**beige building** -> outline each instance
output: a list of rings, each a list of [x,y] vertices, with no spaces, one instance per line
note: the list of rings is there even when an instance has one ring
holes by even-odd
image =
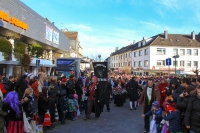
[[[66,28],[63,32],[69,39],[70,40],[70,44],[69,53],[67,53],[63,56],[66,57],[74,57],[83,58],[83,57],[82,53],[83,49],[80,45],[79,36],[78,37],[78,32],[76,32],[68,31]]]
[[[129,45],[118,50],[118,48],[116,48],[116,51],[111,54],[110,57],[110,63],[111,61],[110,65],[111,71],[115,71],[120,72],[130,73],[132,69],[131,64],[132,64],[131,60],[132,56],[132,49],[133,45],[131,45],[133,44]]]

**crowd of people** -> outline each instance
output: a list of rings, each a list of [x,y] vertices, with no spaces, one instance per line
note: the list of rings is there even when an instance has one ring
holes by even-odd
[[[135,109],[143,103],[143,112],[142,116],[144,119],[144,132],[149,133],[200,133],[200,103],[200,79],[196,76],[190,76],[186,77],[182,76],[178,77],[173,76],[167,77],[169,76],[133,76],[124,74],[122,75],[112,75],[110,76],[114,85],[119,84],[123,84],[123,87],[126,88],[128,96],[130,99],[130,110]],[[118,101],[119,100],[118,95],[120,94],[116,94]],[[123,98],[120,102],[123,103]],[[152,115],[151,120],[149,119]]]
[[[38,125],[42,125],[42,131],[51,130],[55,127],[54,122],[58,121],[62,124],[65,124],[65,120],[68,119],[72,121],[76,120],[81,113],[85,114],[84,120],[90,120],[92,111],[95,115],[95,118],[98,119],[103,111],[105,105],[108,112],[110,112],[110,104],[113,99],[115,104],[122,107],[128,97],[129,99],[130,110],[136,110],[139,105],[143,104],[143,110],[142,117],[144,117],[144,126],[145,132],[156,133],[200,133],[200,106],[198,106],[200,101],[200,78],[191,77],[143,76],[136,76],[128,74],[109,74],[108,79],[105,86],[99,83],[97,77],[93,75],[88,76],[82,75],[76,79],[72,70],[69,75],[61,77],[61,78],[53,76],[48,76],[42,73],[37,76],[27,73],[23,75],[16,81],[13,76],[5,77],[5,75],[0,75],[0,132],[4,133],[4,126],[6,127],[7,133],[22,133],[26,132],[29,123],[33,127],[33,120],[36,128]],[[50,118],[49,121],[45,118]],[[25,123],[27,120],[28,124]]]

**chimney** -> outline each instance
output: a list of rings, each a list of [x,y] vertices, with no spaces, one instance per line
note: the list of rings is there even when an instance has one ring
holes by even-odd
[[[118,51],[118,47],[116,47],[115,51]]]
[[[195,32],[193,32],[195,31],[191,32],[191,36],[192,40],[195,40]]]
[[[164,38],[167,39],[168,37],[168,31],[166,29],[164,32]]]

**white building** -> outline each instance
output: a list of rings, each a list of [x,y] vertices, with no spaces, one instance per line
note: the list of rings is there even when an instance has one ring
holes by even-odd
[[[191,35],[173,34],[168,34],[166,30],[163,34],[159,34],[148,39],[143,39],[143,40],[136,43],[136,47],[132,52],[133,57],[132,55],[133,64],[132,64],[135,74],[139,72],[140,74],[145,75],[154,74],[159,75],[168,74],[170,71],[170,74],[175,74],[175,69],[176,69],[176,74],[194,74],[193,70],[197,69],[196,68],[196,67],[200,66],[200,62],[198,60],[200,56],[198,53],[200,49],[200,34],[196,35],[193,31]],[[167,58],[171,58],[171,67],[167,66],[166,61]],[[176,58],[176,63],[175,62],[175,58],[172,57],[179,54],[179,58]],[[175,68],[175,64],[176,64],[176,68]]]

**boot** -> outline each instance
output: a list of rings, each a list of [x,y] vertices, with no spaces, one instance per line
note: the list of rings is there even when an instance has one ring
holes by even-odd
[[[132,105],[133,105],[132,101],[130,101],[130,110],[132,110]]]

